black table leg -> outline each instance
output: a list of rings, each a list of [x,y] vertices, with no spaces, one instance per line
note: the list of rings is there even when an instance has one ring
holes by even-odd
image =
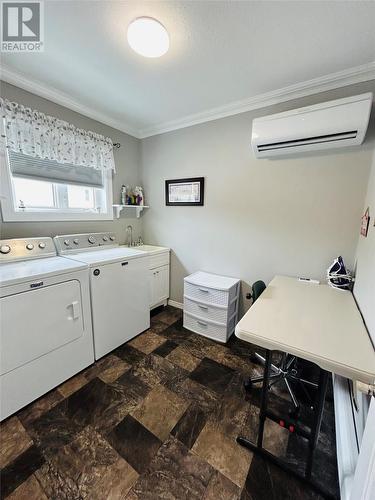
[[[326,392],[328,383],[328,379],[329,373],[321,368],[320,370],[318,387],[318,391],[316,397],[316,401],[314,407],[314,418],[309,439],[309,453],[306,466],[305,475],[310,480],[312,470],[313,458],[318,439],[323,415]]]
[[[258,447],[262,447],[263,443],[264,425],[265,425],[267,404],[268,404],[269,384],[270,369],[271,365],[272,353],[270,350],[266,350],[265,363],[264,374],[264,378],[262,387],[261,402],[259,418],[259,423],[257,445]]]
[[[314,452],[317,444],[323,414],[325,397],[327,388],[329,374],[327,371],[320,369],[319,383],[314,410],[314,417],[310,432],[307,437],[309,444],[309,453],[304,475],[300,473],[295,469],[291,468],[287,463],[274,455],[263,448],[263,438],[265,421],[268,416],[274,420],[275,418],[267,409],[269,389],[269,380],[272,352],[267,349],[262,390],[258,432],[257,440],[256,444],[250,440],[242,436],[237,436],[237,442],[243,446],[260,455],[288,473],[293,475],[307,484],[326,498],[336,498],[325,491],[322,487],[311,480],[311,476]]]
[[[254,451],[264,450],[263,445],[264,425],[265,425],[267,405],[268,401],[268,392],[270,369],[271,365],[272,353],[270,350],[266,350],[265,360],[264,375],[261,397],[261,403],[259,417],[258,435],[257,440],[257,444],[253,443],[248,439],[244,437],[240,436],[237,437],[237,442],[243,446],[248,448]]]

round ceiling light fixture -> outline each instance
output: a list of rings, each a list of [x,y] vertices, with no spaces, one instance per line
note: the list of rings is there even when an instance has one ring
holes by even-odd
[[[129,24],[127,32],[127,39],[130,46],[135,52],[145,57],[155,58],[160,57],[168,51],[169,47],[169,35],[165,27],[158,21],[150,17],[138,17]]]

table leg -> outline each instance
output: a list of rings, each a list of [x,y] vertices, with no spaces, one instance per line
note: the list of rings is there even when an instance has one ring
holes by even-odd
[[[319,379],[319,386],[314,410],[314,418],[312,427],[308,437],[309,447],[309,454],[304,475],[300,473],[291,467],[281,459],[277,457],[263,448],[263,438],[265,421],[269,412],[267,412],[270,374],[272,352],[267,349],[263,384],[262,388],[261,403],[259,417],[258,435],[256,444],[247,438],[240,436],[237,437],[237,442],[241,445],[260,455],[288,473],[294,475],[307,484],[326,498],[336,498],[325,491],[322,487],[311,480],[311,475],[314,453],[318,439],[323,413],[329,373],[321,368]],[[271,412],[268,416],[272,417]]]
[[[264,425],[265,425],[267,404],[268,403],[269,385],[269,380],[271,363],[272,353],[271,351],[267,349],[266,352],[264,374],[264,378],[262,387],[261,402],[259,418],[258,436],[257,443],[257,447],[262,447],[263,443]]]
[[[265,362],[264,371],[264,377],[262,387],[261,399],[261,403],[259,417],[258,433],[257,438],[257,444],[253,443],[248,439],[244,437],[240,436],[237,437],[237,442],[243,446],[248,448],[254,451],[264,451],[268,453],[263,447],[263,443],[264,427],[266,418],[266,414],[268,399],[268,388],[269,384],[271,363],[272,353],[270,350],[266,350]]]
[[[323,415],[326,392],[328,383],[328,379],[329,373],[321,368],[320,370],[318,387],[318,391],[316,397],[316,401],[314,407],[314,417],[313,424],[311,428],[310,436],[309,441],[309,453],[306,466],[305,474],[308,479],[311,478],[313,459],[314,452],[317,444],[318,439]]]

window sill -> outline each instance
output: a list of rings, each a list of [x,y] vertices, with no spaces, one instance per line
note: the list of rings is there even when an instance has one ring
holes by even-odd
[[[3,222],[53,222],[76,221],[113,221],[113,211],[101,214],[76,212],[72,213],[64,212],[22,212],[8,211],[2,207],[2,216]]]

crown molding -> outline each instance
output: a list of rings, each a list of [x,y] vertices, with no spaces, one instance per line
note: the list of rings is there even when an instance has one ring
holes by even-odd
[[[128,124],[121,122],[81,104],[64,93],[35,80],[30,79],[2,65],[1,74],[1,79],[7,82],[79,113],[139,139],[143,139],[149,137],[226,117],[262,108],[325,91],[375,79],[375,61],[370,63],[320,77],[255,96],[243,100],[235,101],[225,105],[189,115],[179,119],[161,123],[138,130]]]
[[[370,63],[320,77],[265,93],[249,98],[243,100],[235,101],[226,105],[214,108],[198,113],[189,115],[179,119],[144,128],[139,131],[139,135],[141,139],[218,119],[273,105],[325,91],[331,90],[342,87],[375,79],[375,61]]]
[[[120,122],[110,117],[80,103],[63,92],[60,91],[39,81],[28,78],[2,65],[1,70],[1,80],[16,86],[67,108],[111,127],[134,137],[140,138],[138,130],[123,122]]]

